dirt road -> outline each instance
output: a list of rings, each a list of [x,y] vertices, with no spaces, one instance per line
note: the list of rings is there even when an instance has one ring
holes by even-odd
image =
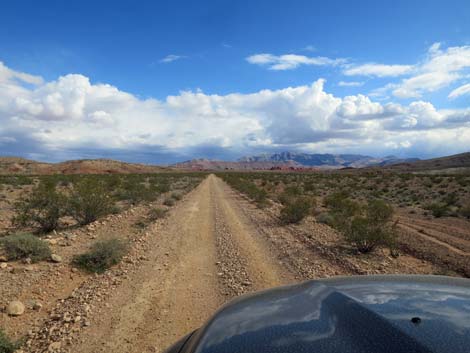
[[[251,227],[225,189],[226,185],[212,174],[172,212],[161,231],[153,235],[152,246],[147,263],[137,272],[124,281],[117,292],[110,296],[106,309],[97,318],[90,328],[84,331],[78,346],[74,347],[73,352],[159,352],[178,338],[201,325],[222,304],[234,296],[248,291],[261,289],[288,283],[294,281],[294,277],[279,266],[257,235],[255,228]]]
[[[102,275],[91,277],[67,297],[59,301],[50,313],[48,320],[32,333],[26,343],[25,352],[72,352],[77,353],[104,352],[123,353],[160,352],[179,338],[201,325],[223,304],[240,294],[312,278],[319,278],[337,275],[390,273],[433,273],[439,270],[430,262],[404,254],[398,260],[381,251],[361,257],[342,247],[342,239],[331,228],[310,219],[300,224],[287,226],[280,224],[274,208],[261,210],[214,175],[210,175],[173,208],[165,219],[155,222],[131,238],[134,243],[133,252],[119,265]],[[126,223],[128,215],[121,220]]]

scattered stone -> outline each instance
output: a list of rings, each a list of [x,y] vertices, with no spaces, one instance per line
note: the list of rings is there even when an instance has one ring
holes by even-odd
[[[8,260],[6,256],[2,255],[0,255],[0,262],[7,262]]]
[[[51,257],[52,262],[57,263],[63,262],[62,261],[62,257],[56,254],[52,254]]]
[[[19,316],[23,314],[25,310],[25,307],[23,303],[19,301],[13,301],[8,304],[6,311],[8,315],[13,316]]]
[[[2,269],[6,269],[8,266],[9,265],[5,262],[1,262],[3,263],[0,263],[0,268]]]
[[[38,311],[42,309],[43,305],[38,301],[34,301],[33,305],[32,306],[33,310],[34,310]]]
[[[59,351],[61,348],[61,344],[62,346],[61,342],[54,342],[50,344],[48,348],[48,351],[51,352]]]

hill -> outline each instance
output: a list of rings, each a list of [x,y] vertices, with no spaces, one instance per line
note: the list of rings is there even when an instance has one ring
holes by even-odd
[[[151,173],[160,172],[169,169],[158,166],[123,162],[107,159],[93,159],[75,160],[56,163],[49,163],[39,162],[22,158],[14,157],[0,157],[0,175],[18,174],[25,175],[38,175],[61,174],[112,174]]]
[[[458,168],[470,168],[470,152],[464,153],[442,157],[424,160],[421,160],[409,163],[398,163],[387,167],[387,169],[399,170],[408,171],[419,171],[436,170],[440,170]]]

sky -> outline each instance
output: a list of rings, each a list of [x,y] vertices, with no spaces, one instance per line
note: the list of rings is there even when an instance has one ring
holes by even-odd
[[[82,158],[111,158],[136,162],[166,164],[193,158],[204,158],[234,160],[245,155],[286,151],[313,153],[355,153],[368,155],[428,158],[470,151],[470,2],[465,0],[363,1],[264,0],[152,1],[87,0],[51,1],[3,0],[0,5],[0,155],[18,156],[51,162]]]

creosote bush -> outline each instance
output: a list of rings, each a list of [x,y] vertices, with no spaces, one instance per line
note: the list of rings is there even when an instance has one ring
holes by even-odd
[[[23,234],[15,234],[0,238],[0,245],[4,250],[9,260],[15,260],[29,258],[34,262],[49,259],[51,255],[51,251],[49,247],[48,243],[29,233],[25,233]]]
[[[166,198],[163,203],[165,205],[170,207],[175,205],[175,199],[174,199],[170,197],[168,198]]]
[[[97,273],[102,273],[112,266],[118,264],[127,252],[128,245],[123,241],[116,238],[95,242],[88,252],[74,257],[73,262],[74,265],[88,272]]]
[[[280,214],[280,218],[281,222],[287,224],[298,223],[306,217],[310,212],[312,208],[312,200],[308,198],[304,197],[298,197],[286,204],[282,209]]]
[[[448,214],[449,208],[447,204],[443,202],[435,202],[424,206],[424,209],[431,211],[432,215],[436,218],[439,218],[444,216]]]
[[[316,217],[316,221],[320,223],[330,225],[328,226],[333,226],[334,224],[334,219],[332,215],[326,212],[325,212],[318,214]]]
[[[13,341],[8,337],[4,331],[0,329],[0,353],[12,353],[16,351],[19,347],[19,344]]]
[[[100,181],[93,178],[84,178],[75,184],[68,200],[68,210],[70,215],[81,225],[85,225],[95,221],[99,218],[112,212],[114,203],[114,201],[108,193],[104,185]]]
[[[468,200],[460,207],[459,212],[462,216],[468,219],[470,219],[470,200]]]
[[[392,252],[395,246],[396,238],[395,224],[392,224],[393,212],[393,208],[388,204],[381,200],[370,200],[366,206],[362,209],[360,213],[353,216],[342,222],[342,226],[340,230],[345,236],[348,241],[356,247],[359,252],[366,253],[370,252],[378,246],[389,246]]]
[[[357,202],[347,198],[347,194],[343,192],[338,192],[331,195],[325,199],[325,203],[330,209],[330,214],[333,219],[332,224],[335,228],[342,232],[347,231],[350,226],[351,219],[361,213],[361,205]]]
[[[121,187],[117,193],[117,197],[121,200],[126,200],[133,204],[145,201],[149,202],[154,201],[159,197],[159,193],[155,187],[149,186],[143,184],[143,183],[136,180],[129,180],[124,183],[123,182]]]
[[[256,203],[258,207],[265,207],[268,203],[267,194],[266,190],[260,188],[255,184],[251,181],[245,179],[235,174],[224,173],[221,176],[224,180],[226,182],[231,186],[247,196],[251,199]]]
[[[49,180],[44,180],[28,195],[23,197],[17,202],[15,204],[14,208],[16,212],[16,215],[13,219],[13,225],[21,227],[38,227],[41,232],[49,232],[58,228],[60,217],[64,215],[65,207],[65,197],[56,190],[55,183]]]
[[[176,200],[181,200],[182,198],[182,194],[179,192],[173,192],[171,195],[172,198]]]
[[[162,218],[166,215],[167,212],[168,211],[162,208],[152,208],[148,213],[148,217],[150,221],[155,221]]]

